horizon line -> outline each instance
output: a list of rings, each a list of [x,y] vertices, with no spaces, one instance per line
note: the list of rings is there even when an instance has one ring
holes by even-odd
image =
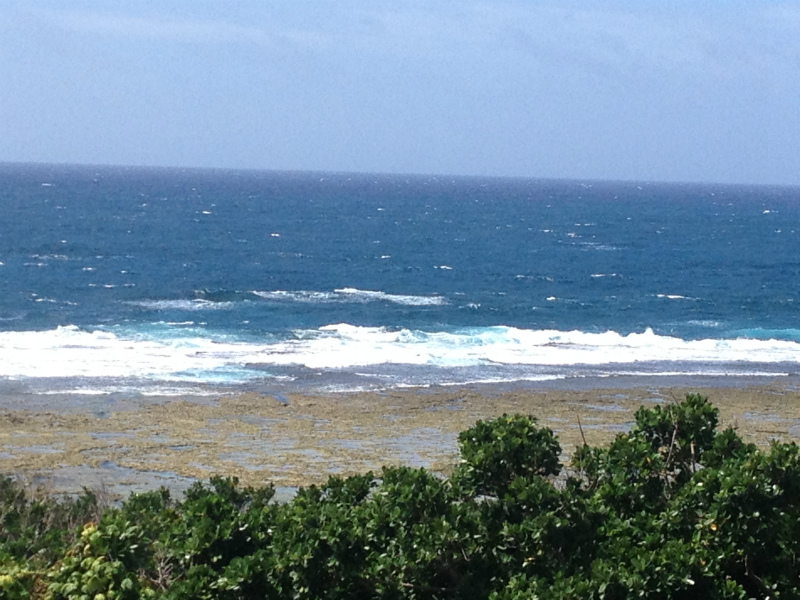
[[[800,188],[800,183],[778,183],[726,182],[707,180],[628,179],[526,175],[457,174],[449,173],[391,171],[330,170],[318,169],[250,167],[225,167],[178,165],[164,165],[101,163],[22,161],[0,160],[0,167],[14,166],[27,167],[101,168],[150,170],[159,171],[196,171],[298,174],[340,176],[353,176],[366,177],[370,176],[393,177],[427,177],[432,178],[506,180],[522,180],[548,182],[601,183],[660,185],[709,185],[731,187],[743,187]]]

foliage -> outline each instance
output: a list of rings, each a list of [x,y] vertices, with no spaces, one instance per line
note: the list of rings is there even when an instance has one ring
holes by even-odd
[[[689,395],[684,402],[638,410],[632,428],[605,448],[578,447],[565,474],[561,474],[560,447],[553,433],[528,416],[507,416],[477,424],[459,437],[462,460],[449,480],[424,470],[399,467],[348,478],[332,477],[326,484],[301,489],[290,503],[274,504],[272,487],[242,488],[235,479],[217,477],[192,487],[180,500],[163,490],[132,496],[119,507],[100,513],[90,493],[73,500],[30,499],[10,478],[0,483],[0,512],[4,525],[0,542],[0,598],[98,599],[155,598],[178,599],[331,598],[529,599],[584,598],[729,599],[800,598],[800,449],[794,444],[775,444],[764,452],[740,439],[734,430],[717,431],[718,412],[703,396]]]
[[[98,518],[103,508],[95,493],[87,490],[75,498],[64,497],[56,498],[41,493],[30,495],[23,486],[10,477],[0,477],[0,563],[11,560],[17,561],[52,562],[75,539],[74,528],[87,521]]]
[[[475,426],[460,434],[459,440],[462,462],[455,478],[470,487],[474,493],[499,495],[505,491],[517,477],[527,477],[533,475],[547,476],[559,474],[560,469],[559,456],[561,448],[551,429],[536,427],[536,419],[531,416],[513,415],[504,415],[490,421],[478,421]]]

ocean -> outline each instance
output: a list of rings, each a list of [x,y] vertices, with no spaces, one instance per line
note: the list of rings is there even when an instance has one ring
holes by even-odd
[[[625,376],[656,382],[666,377],[791,379],[797,375],[800,352],[800,188],[529,179],[2,164],[0,178],[0,394],[24,397],[73,394],[119,398],[248,391],[279,395],[287,390],[341,391],[466,384],[531,385],[603,380],[610,386]]]

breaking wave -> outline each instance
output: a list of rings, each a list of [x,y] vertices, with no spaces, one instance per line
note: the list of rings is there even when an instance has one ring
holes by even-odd
[[[287,369],[307,368],[320,372],[361,374],[351,369],[423,369],[426,382],[454,383],[445,372],[468,368],[470,380],[507,381],[529,379],[569,378],[585,367],[606,375],[640,373],[651,375],[680,373],[684,374],[767,375],[790,370],[800,362],[800,343],[790,340],[745,338],[688,340],[655,334],[652,330],[624,335],[612,330],[600,333],[492,327],[433,332],[358,326],[341,323],[314,329],[296,330],[283,339],[243,340],[197,328],[171,327],[167,323],[141,330],[87,331],[70,325],[47,331],[0,332],[0,378],[11,380],[46,378],[121,378],[136,380],[234,384],[286,375]],[[487,375],[480,369],[500,369],[503,373]]]

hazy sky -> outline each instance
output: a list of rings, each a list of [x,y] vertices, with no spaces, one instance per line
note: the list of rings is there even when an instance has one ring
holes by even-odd
[[[743,182],[800,184],[800,2],[680,1],[465,1],[343,0],[311,1],[74,1],[0,0],[0,161],[19,161],[308,170],[505,175],[570,178]]]

